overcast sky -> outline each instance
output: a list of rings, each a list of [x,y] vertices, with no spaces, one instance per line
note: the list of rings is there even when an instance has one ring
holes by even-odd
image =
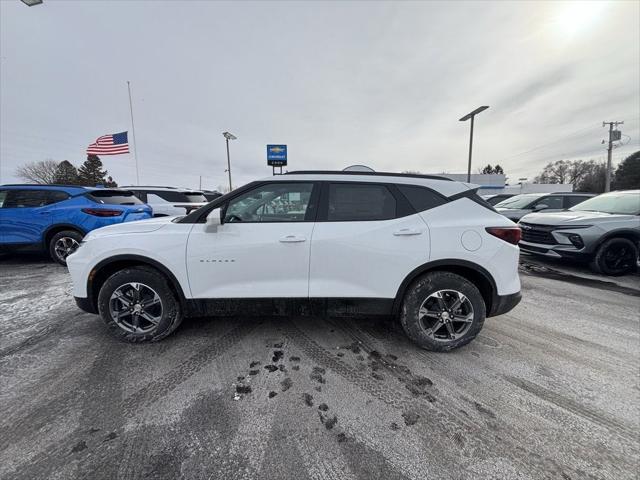
[[[265,144],[288,143],[290,169],[341,169],[350,164],[366,164],[379,171],[466,172],[469,124],[457,119],[482,104],[492,107],[476,118],[473,170],[488,163],[500,163],[512,181],[537,174],[547,162],[563,158],[606,159],[602,121],[623,120],[624,145],[614,151],[615,162],[640,148],[640,1],[585,2],[332,2],[66,1],[43,0],[45,4],[29,8],[17,0],[0,0],[0,182],[14,182],[17,165],[47,158],[83,163],[86,146],[101,135],[131,130],[126,80],[131,80],[141,183],[196,187],[202,174],[204,189],[226,183],[226,157],[222,132],[228,130],[239,138],[230,145],[234,186],[272,173],[266,163]],[[121,185],[135,182],[134,155],[102,157],[107,169]]]

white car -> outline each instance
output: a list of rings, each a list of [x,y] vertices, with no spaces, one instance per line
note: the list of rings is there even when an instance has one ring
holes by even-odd
[[[152,208],[154,217],[185,215],[198,208],[205,205],[208,201],[203,192],[186,189],[181,189],[173,187],[147,186],[129,186],[127,187],[121,187],[133,192],[135,196]]]
[[[184,316],[257,314],[396,315],[408,336],[424,349],[445,351],[468,343],[479,333],[486,317],[509,312],[520,300],[518,268],[520,229],[478,197],[473,186],[438,177],[405,174],[348,172],[292,172],[245,185],[182,218],[160,218],[106,227],[87,234],[80,248],[66,260],[73,279],[73,294],[80,308],[91,313],[99,313],[113,334],[131,343],[160,340],[175,330]]]

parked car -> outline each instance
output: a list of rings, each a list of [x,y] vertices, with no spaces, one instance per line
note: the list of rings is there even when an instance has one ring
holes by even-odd
[[[514,194],[492,194],[490,195],[482,195],[481,197],[489,204],[494,206],[502,201],[512,197],[516,195]]]
[[[185,215],[194,210],[206,204],[209,201],[201,191],[185,189],[181,189],[173,187],[149,186],[127,186],[126,188],[130,190],[143,202],[149,205],[153,210],[154,217]]]
[[[154,219],[150,221],[104,228],[88,235],[80,248],[68,260],[76,302],[83,311],[100,314],[113,334],[129,342],[155,341],[167,336],[181,323],[183,316],[252,313],[320,313],[336,315],[396,315],[408,336],[423,348],[441,351],[463,346],[477,336],[486,318],[510,311],[520,300],[518,265],[520,230],[513,222],[498,214],[465,184],[434,176],[352,172],[292,172],[248,184],[221,197],[180,219]]]
[[[203,195],[206,197],[207,201],[211,201],[214,200],[219,197],[223,194],[217,191],[206,190],[202,190]]]
[[[12,251],[20,249],[39,249],[48,251],[53,260],[65,266],[67,256],[77,249],[84,236],[91,231],[104,226],[150,218],[152,214],[151,208],[145,205],[129,191],[119,189],[56,185],[1,185],[0,190],[0,249],[4,251]]]
[[[519,224],[522,229],[522,239],[519,247],[525,252],[557,258],[569,258],[589,260],[594,271],[610,275],[620,275],[628,273],[636,269],[640,242],[640,189],[631,191],[619,191],[603,194],[585,201],[564,212],[548,213],[534,213],[524,216]]]
[[[568,209],[594,196],[594,194],[582,193],[533,193],[517,195],[496,204],[495,207],[498,212],[517,223],[525,214],[544,210],[548,212],[560,211]]]

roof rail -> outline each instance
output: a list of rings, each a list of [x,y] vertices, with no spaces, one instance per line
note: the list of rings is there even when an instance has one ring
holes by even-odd
[[[178,187],[169,186],[151,185],[129,185],[121,188],[159,188],[174,189],[178,189]]]
[[[286,172],[285,175],[301,175],[308,174],[331,175],[347,175],[380,176],[389,176],[413,178],[433,179],[435,180],[454,181],[448,177],[437,175],[429,175],[408,173],[386,172],[370,172],[350,171],[312,170],[301,170],[297,171]]]
[[[84,185],[58,184],[47,184],[25,183],[20,184],[0,184],[1,187],[36,187],[40,188],[45,187],[56,187],[77,188],[91,188],[93,187],[88,187]]]

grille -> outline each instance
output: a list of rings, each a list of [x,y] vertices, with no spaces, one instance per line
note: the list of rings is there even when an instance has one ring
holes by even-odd
[[[541,225],[519,222],[522,229],[522,240],[527,242],[553,245],[558,243],[551,234],[551,231],[554,230],[554,226]]]

